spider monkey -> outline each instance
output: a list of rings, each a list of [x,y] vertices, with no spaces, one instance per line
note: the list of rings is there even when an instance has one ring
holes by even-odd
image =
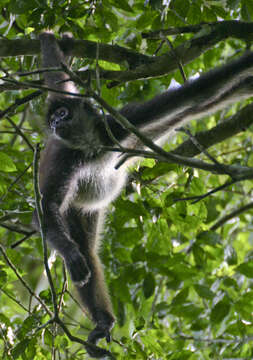
[[[110,332],[115,321],[109,296],[105,285],[103,271],[98,255],[99,244],[105,209],[119,194],[126,181],[127,175],[127,164],[115,170],[119,155],[115,153],[101,150],[101,146],[115,146],[106,129],[102,116],[89,101],[66,94],[49,92],[46,125],[49,135],[40,166],[40,186],[47,241],[60,254],[77,289],[81,302],[90,315],[96,327],[88,336],[88,341],[94,344],[103,337],[110,342]],[[253,91],[253,53],[248,53],[239,59],[201,76],[197,79],[182,86],[159,95],[143,103],[127,105],[119,112],[124,116],[147,136],[156,141],[190,120],[201,117],[239,99],[249,97]],[[62,62],[66,64],[66,57],[60,48],[54,35],[48,31],[40,35],[43,68],[60,67]],[[44,73],[45,84],[52,89],[74,93],[78,93],[74,84],[67,80],[68,76],[62,71]],[[142,146],[137,139],[117,123],[111,115],[106,115],[107,122],[114,136],[124,146],[133,148]],[[91,356],[100,357],[97,353],[87,349]]]

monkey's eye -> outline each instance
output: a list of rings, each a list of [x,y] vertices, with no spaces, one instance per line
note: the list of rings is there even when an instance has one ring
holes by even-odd
[[[68,108],[64,107],[60,107],[60,108],[56,110],[55,115],[59,118],[63,119],[68,116],[69,112]]]

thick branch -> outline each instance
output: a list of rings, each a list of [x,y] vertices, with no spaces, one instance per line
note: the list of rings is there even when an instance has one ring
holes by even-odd
[[[101,78],[113,80],[117,83],[133,80],[161,76],[170,73],[178,68],[178,62],[175,57],[180,60],[183,65],[189,63],[219,42],[230,37],[238,38],[242,40],[249,41],[253,39],[253,24],[244,22],[234,21],[224,21],[215,23],[207,24],[202,25],[202,29],[196,37],[185,42],[162,56],[152,57],[141,54],[116,45],[100,44],[91,41],[83,40],[65,39],[59,40],[60,47],[68,54],[73,56],[94,59],[99,59],[120,64],[128,63],[130,70],[122,71],[100,71]],[[0,40],[0,57],[24,55],[37,55],[40,51],[39,40],[32,40],[21,39],[17,40]],[[95,72],[91,72],[92,77]],[[83,76],[87,76],[86,72]]]
[[[253,41],[253,22],[247,22],[232,20],[228,21],[217,22],[207,23],[203,23],[199,24],[180,27],[170,27],[166,29],[162,29],[146,33],[142,33],[143,38],[156,39],[160,39],[164,36],[174,35],[186,33],[197,33],[206,28],[212,29],[210,30],[215,33],[220,33],[228,37],[230,36],[233,37],[238,38],[245,41]]]
[[[96,59],[97,53],[97,48],[99,48],[99,59],[120,64],[127,63],[132,67],[135,67],[142,63],[146,63],[153,60],[151,57],[147,56],[117,45],[111,45],[98,43],[86,40],[77,40],[69,38],[59,40],[59,44],[63,51],[72,56],[85,58]],[[39,40],[23,39],[10,40],[4,39],[0,39],[0,57],[28,55],[36,55],[40,54],[40,44]]]

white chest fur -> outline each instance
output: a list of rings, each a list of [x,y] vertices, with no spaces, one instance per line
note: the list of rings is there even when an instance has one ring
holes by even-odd
[[[60,207],[60,212],[64,213],[69,206],[72,205],[81,209],[86,212],[100,209],[105,207],[118,196],[125,183],[127,175],[125,169],[121,168],[115,171],[115,161],[111,158],[109,162],[105,157],[104,159],[85,163],[86,164],[77,168],[68,183],[66,183],[65,190],[67,189],[64,198]]]

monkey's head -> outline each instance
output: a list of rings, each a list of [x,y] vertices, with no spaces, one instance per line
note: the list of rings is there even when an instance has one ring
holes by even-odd
[[[101,119],[99,114],[93,106],[87,101],[82,99],[62,97],[63,98],[50,99],[47,117],[47,123],[49,128],[56,137],[64,142],[69,147],[77,149],[86,149],[91,146],[94,148],[94,145],[101,144],[99,140],[99,129],[102,125]]]

